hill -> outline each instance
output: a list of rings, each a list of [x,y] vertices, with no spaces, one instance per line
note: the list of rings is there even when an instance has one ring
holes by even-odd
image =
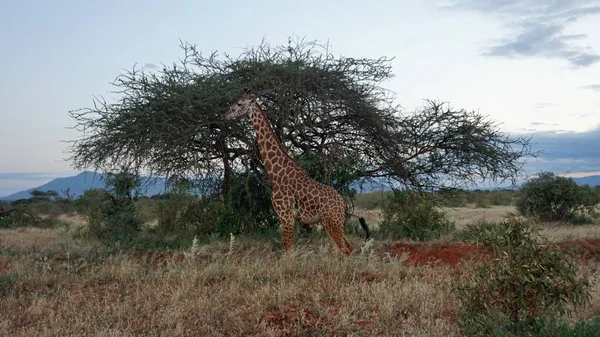
[[[15,193],[4,197],[0,197],[1,201],[9,201],[21,199],[26,199],[31,197],[30,192],[36,189],[44,191],[52,190],[57,191],[59,195],[63,196],[68,187],[72,196],[77,197],[83,194],[85,190],[97,188],[104,188],[105,174],[88,171],[85,171],[75,176],[61,178],[57,178],[43,185],[33,188]],[[146,196],[151,196],[162,193],[165,189],[165,179],[158,179],[152,183],[144,184],[141,193]],[[361,186],[357,181],[353,187],[357,189],[359,193],[367,193],[380,190],[387,191],[392,189],[385,184],[373,182],[366,182]],[[596,175],[579,178],[573,178],[574,181],[580,185],[588,184],[592,187],[600,185],[600,175]],[[484,186],[477,189],[487,189]]]
[[[584,185],[586,184],[592,187],[599,186],[600,184],[600,175],[592,175],[594,176],[590,176],[579,178],[574,178],[572,179],[580,185]]]
[[[64,196],[64,191],[70,188],[70,194],[75,197],[77,197],[83,194],[85,190],[97,188],[104,188],[106,176],[107,175],[89,171],[85,171],[75,176],[59,178],[57,178],[43,185],[33,188],[15,193],[4,197],[0,197],[0,200],[7,201],[30,198],[31,196],[30,192],[37,189],[44,191],[53,190],[59,193],[59,195]],[[164,179],[159,179],[152,184],[147,184],[142,189],[142,194],[148,196],[156,195],[164,191],[165,182]]]

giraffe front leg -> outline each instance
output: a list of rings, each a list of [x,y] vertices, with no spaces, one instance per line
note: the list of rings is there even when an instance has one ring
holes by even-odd
[[[286,252],[290,251],[293,247],[294,241],[294,221],[295,217],[294,202],[293,198],[282,191],[278,189],[275,189],[273,195],[273,206],[279,218],[281,228],[284,250]]]
[[[284,252],[289,252],[293,249],[294,241],[294,221],[293,216],[289,215],[283,215],[285,216],[280,216],[280,220],[283,240]]]

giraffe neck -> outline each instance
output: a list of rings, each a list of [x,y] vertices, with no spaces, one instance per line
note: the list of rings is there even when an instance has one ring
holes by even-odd
[[[299,170],[303,172],[303,169],[293,159],[287,152],[274,132],[266,115],[258,103],[256,103],[255,108],[251,116],[253,127],[255,129],[261,157],[266,170],[272,182],[278,181],[277,176],[286,170],[291,168]]]

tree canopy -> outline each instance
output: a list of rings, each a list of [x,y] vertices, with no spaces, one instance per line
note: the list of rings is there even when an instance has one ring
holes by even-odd
[[[290,40],[287,46],[272,46],[265,42],[246,49],[237,57],[215,52],[205,55],[194,44],[182,43],[183,58],[177,62],[154,72],[134,68],[117,77],[114,83],[118,99],[112,103],[100,98],[93,100],[93,107],[71,111],[70,115],[82,136],[71,142],[71,159],[75,168],[115,171],[122,167],[132,170],[141,170],[156,176],[207,182],[203,188],[212,193],[227,191],[233,178],[240,173],[252,174],[265,184],[267,180],[259,155],[255,136],[249,122],[224,121],[223,114],[244,88],[249,88],[259,99],[276,133],[293,157],[297,158],[314,178],[342,189],[358,179],[383,179],[395,186],[423,188],[464,187],[483,180],[500,181],[515,179],[525,157],[531,155],[528,138],[511,136],[502,132],[497,124],[478,112],[455,108],[444,102],[426,101],[422,110],[406,113],[396,102],[394,94],[382,86],[393,77],[391,59],[386,57],[376,59],[335,56],[326,45],[302,40]]]

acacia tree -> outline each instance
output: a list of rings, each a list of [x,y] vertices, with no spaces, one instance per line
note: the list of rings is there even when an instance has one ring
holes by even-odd
[[[206,193],[226,193],[241,174],[256,177],[266,186],[267,177],[261,162],[253,130],[248,122],[224,122],[223,114],[245,86],[256,94],[283,144],[295,158],[302,162],[313,177],[342,191],[351,191],[348,187],[355,180],[383,179],[395,187],[419,188],[464,187],[479,180],[501,181],[514,179],[522,166],[524,157],[530,155],[529,138],[511,137],[501,132],[496,124],[477,112],[454,108],[444,103],[428,100],[421,111],[405,114],[396,103],[392,94],[381,85],[392,77],[391,59],[384,57],[377,59],[341,57],[333,55],[324,44],[290,39],[288,46],[271,46],[263,41],[259,46],[246,49],[237,57],[212,53],[204,56],[194,45],[182,43],[183,57],[179,62],[155,72],[146,72],[135,67],[118,77],[114,82],[119,99],[114,104],[95,98],[93,107],[69,112],[81,137],[71,143],[72,161],[75,168],[111,171],[123,166],[131,170],[142,170],[156,176],[179,177],[202,183]]]

